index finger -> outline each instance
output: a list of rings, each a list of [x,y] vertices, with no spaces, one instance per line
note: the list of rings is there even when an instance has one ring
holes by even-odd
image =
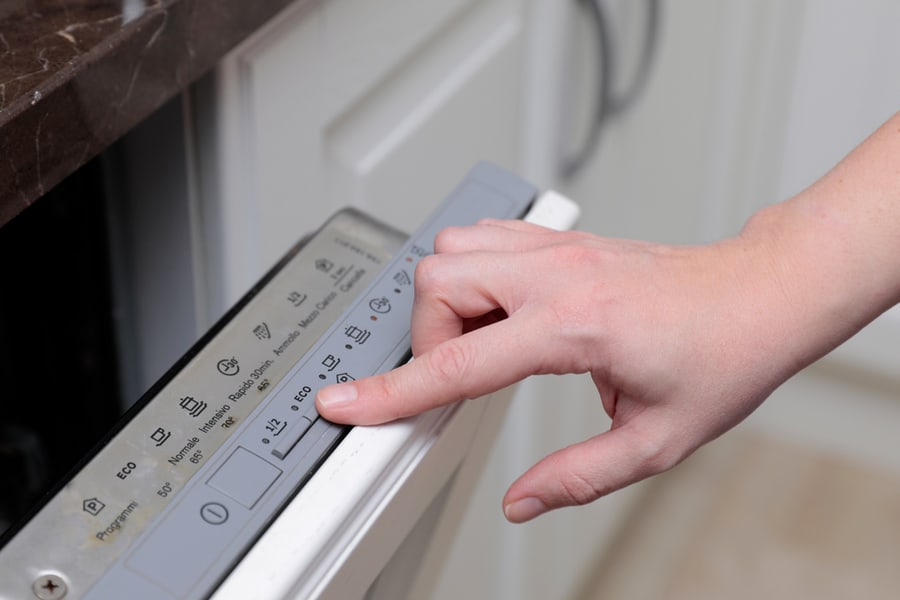
[[[317,393],[316,406],[322,416],[335,422],[362,425],[377,424],[416,414],[455,402],[482,396],[501,389],[541,370],[548,362],[546,338],[537,327],[529,326],[520,313],[516,318],[510,318],[440,343],[410,362],[384,374],[323,388]]]
[[[462,254],[436,255],[423,258],[416,268],[415,281],[415,295],[411,319],[411,338],[413,354],[418,357],[440,343],[463,334],[466,321],[489,314],[499,308],[510,314],[515,307],[511,299],[517,295],[516,280],[518,270],[509,266],[518,263],[518,256],[486,252],[468,252]]]

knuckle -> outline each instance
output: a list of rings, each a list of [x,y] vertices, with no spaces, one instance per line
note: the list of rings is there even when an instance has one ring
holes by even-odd
[[[409,374],[401,375],[398,371],[394,370],[381,375],[370,377],[360,381],[358,385],[365,386],[360,389],[360,397],[365,398],[369,418],[368,422],[377,423],[390,421],[408,416],[417,412],[415,400],[420,396],[414,392],[416,387]]]
[[[598,246],[588,243],[582,243],[586,241],[579,232],[572,232],[566,235],[572,236],[566,243],[562,243],[551,246],[547,249],[552,255],[552,259],[559,264],[576,265],[592,269],[601,267],[605,263],[602,251]]]
[[[361,391],[360,395],[368,400],[370,404],[379,408],[384,414],[379,415],[379,421],[385,421],[392,420],[402,416],[402,411],[397,405],[397,400],[403,396],[397,384],[396,378],[390,373],[384,375],[368,378],[363,382],[366,388]]]
[[[683,454],[677,450],[675,445],[668,436],[656,435],[643,435],[634,437],[632,446],[642,476],[647,477],[667,471],[682,461]]]
[[[391,373],[387,373],[382,375],[368,378],[362,382],[368,387],[364,391],[366,397],[370,399],[375,399],[379,404],[383,404],[385,399],[396,398],[398,390]]]
[[[434,248],[436,253],[448,252],[452,251],[458,246],[461,235],[461,229],[457,227],[445,227],[436,234],[434,241]]]
[[[588,504],[603,495],[602,490],[597,489],[592,483],[582,476],[576,473],[569,473],[560,479],[560,490],[562,498],[566,505],[577,506]]]
[[[576,350],[567,352],[577,363],[582,372],[590,367],[588,358],[596,354],[595,348],[608,321],[603,317],[609,301],[608,285],[602,276],[604,259],[599,249],[587,244],[561,244],[546,248],[547,255],[545,264],[567,265],[566,269],[559,269],[560,276],[571,279],[558,282],[554,287],[571,287],[575,284],[577,293],[571,293],[562,298],[554,298],[545,304],[544,317],[566,346]],[[571,281],[572,273],[579,274],[576,284]]]
[[[465,375],[469,370],[471,360],[469,352],[455,339],[451,339],[434,347],[428,354],[428,367],[429,376],[433,377],[436,384],[442,387],[459,390],[461,395]]]
[[[414,273],[414,287],[417,294],[427,293],[431,290],[437,288],[440,280],[440,272],[439,265],[440,261],[436,255],[428,255],[420,259],[415,268]]]

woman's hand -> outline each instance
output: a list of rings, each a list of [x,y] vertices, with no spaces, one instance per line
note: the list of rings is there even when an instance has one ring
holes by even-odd
[[[701,445],[738,423],[788,378],[848,338],[900,298],[900,119],[897,115],[811,188],[790,200],[758,212],[738,236],[707,246],[680,247],[603,238],[580,232],[556,232],[518,221],[485,221],[473,227],[444,229],[435,241],[436,254],[422,260],[416,269],[412,335],[414,361],[385,374],[320,390],[316,403],[323,417],[342,423],[375,424],[490,393],[534,374],[590,373],[612,423],[610,430],[545,457],[512,484],[503,501],[506,518],[521,523],[553,508],[585,503],[675,465]]]
[[[737,423],[760,403],[783,378],[758,363],[771,359],[784,333],[776,319],[759,320],[766,309],[756,303],[765,289],[774,305],[782,302],[779,283],[771,281],[765,258],[753,255],[737,243],[685,248],[600,238],[586,233],[552,231],[518,221],[486,221],[472,227],[445,229],[435,241],[436,254],[421,261],[415,274],[416,296],[411,327],[414,361],[386,374],[322,390],[318,398],[320,414],[339,423],[375,424],[418,413],[445,404],[488,394],[533,374],[590,373],[613,425],[610,431],[547,456],[512,485],[504,500],[504,512],[511,521],[522,522],[553,508],[585,503],[674,465],[699,446]]]

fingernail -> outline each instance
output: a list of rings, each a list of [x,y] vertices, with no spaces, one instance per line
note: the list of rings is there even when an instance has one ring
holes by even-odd
[[[342,406],[351,403],[357,399],[358,393],[355,385],[351,383],[328,386],[319,391],[317,396],[318,404],[323,408],[333,408]]]
[[[526,497],[508,504],[504,508],[504,513],[507,519],[512,522],[517,523],[525,522],[534,518],[548,510],[547,506],[539,499],[534,497]]]

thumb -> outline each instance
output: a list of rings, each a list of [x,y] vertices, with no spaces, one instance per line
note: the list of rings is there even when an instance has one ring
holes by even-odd
[[[584,505],[621,488],[666,470],[678,463],[683,455],[665,442],[665,436],[654,435],[654,430],[627,424],[553,453],[538,462],[511,485],[503,500],[504,513],[509,522],[518,523],[528,521],[548,511],[567,506]]]

